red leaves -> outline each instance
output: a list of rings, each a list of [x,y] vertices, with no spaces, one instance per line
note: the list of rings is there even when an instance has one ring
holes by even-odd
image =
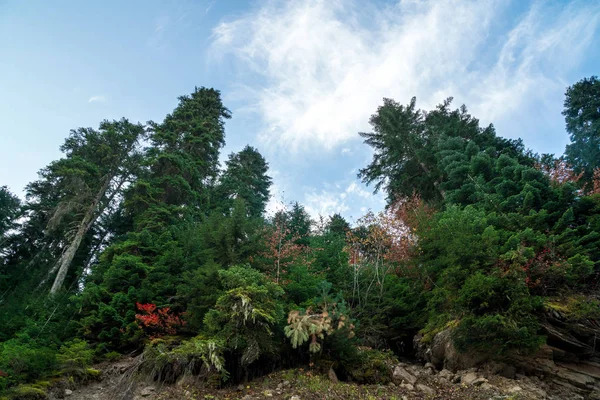
[[[589,195],[600,194],[600,168],[596,168],[594,171],[593,177],[592,181],[588,187],[586,187],[587,191],[586,195]]]
[[[0,371],[0,377],[8,377],[9,375],[3,371],[1,369]]]
[[[179,316],[172,313],[169,307],[158,309],[155,304],[150,303],[146,304],[136,303],[137,309],[143,314],[136,314],[135,318],[140,324],[140,328],[144,329],[151,339],[167,335],[172,335],[177,333],[177,328],[185,325],[185,322]]]
[[[560,185],[567,183],[577,183],[583,176],[583,171],[579,174],[575,173],[571,166],[564,161],[559,159],[554,161],[554,165],[550,166],[538,164],[536,168],[544,172],[550,179],[552,183]]]
[[[299,257],[306,254],[309,249],[305,246],[296,243],[302,236],[291,234],[291,230],[286,226],[285,222],[280,221],[276,221],[275,226],[271,228],[267,228],[264,232],[263,238],[266,249],[260,255],[272,262],[273,271],[269,271],[271,276],[274,275],[274,279],[276,283],[284,283],[281,279],[281,275],[286,274],[288,266],[298,261]],[[309,264],[309,260],[305,258],[304,263]]]
[[[362,228],[347,232],[347,245],[346,250],[350,256],[349,265],[359,264],[364,261],[374,263],[388,262],[397,265],[410,259],[416,242],[415,232],[418,226],[432,215],[434,210],[426,206],[417,194],[411,197],[394,203],[384,212],[377,214],[370,212],[356,222]]]

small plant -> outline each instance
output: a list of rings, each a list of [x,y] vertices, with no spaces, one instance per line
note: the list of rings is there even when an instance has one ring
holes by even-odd
[[[287,337],[290,338],[293,349],[307,342],[310,338],[309,352],[316,353],[322,349],[318,339],[324,340],[326,334],[329,335],[333,334],[336,330],[340,330],[345,328],[349,330],[348,337],[354,337],[354,325],[350,323],[347,316],[338,314],[334,311],[330,312],[324,309],[319,312],[313,311],[310,307],[304,312],[294,310],[289,313],[288,320],[288,326],[285,327],[284,331]]]

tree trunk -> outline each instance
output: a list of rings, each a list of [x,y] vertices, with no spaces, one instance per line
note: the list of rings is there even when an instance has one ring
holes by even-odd
[[[81,222],[80,223],[75,237],[57,263],[58,268],[58,272],[50,291],[51,296],[55,294],[62,286],[66,277],[68,270],[77,251],[85,235],[97,217],[98,216],[97,209],[99,203],[106,192],[114,175],[111,174],[111,176],[107,176],[105,182],[97,193],[93,201],[88,208]]]

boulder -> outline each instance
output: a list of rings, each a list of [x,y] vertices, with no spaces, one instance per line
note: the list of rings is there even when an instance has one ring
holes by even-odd
[[[407,383],[414,385],[417,380],[417,378],[406,370],[405,368],[399,365],[398,365],[394,368],[392,378],[394,383],[398,384]]]
[[[508,389],[508,392],[511,393],[518,393],[523,391],[523,389],[519,386],[515,385]]]
[[[474,372],[467,372],[466,374],[462,375],[461,379],[461,383],[467,385],[472,385],[478,378],[477,374]]]
[[[334,383],[338,383],[339,381],[337,376],[333,368],[330,368],[328,371],[328,377],[330,381]]]
[[[415,348],[417,351],[417,356],[423,360],[432,364],[438,369],[445,368],[454,371],[462,369],[466,369],[478,366],[488,360],[488,355],[479,352],[471,351],[460,353],[456,349],[452,340],[452,329],[445,329],[434,336],[430,343],[423,342],[423,336],[419,335],[415,336],[414,341]]]
[[[449,381],[451,381],[454,376],[454,374],[450,371],[446,369],[442,369],[439,373],[438,375],[441,379],[445,379]]]
[[[483,384],[488,382],[488,380],[487,379],[483,377],[480,377],[478,378],[470,384],[474,386],[481,386]]]
[[[155,391],[156,390],[155,387],[151,386],[146,386],[140,393],[140,395],[143,397],[147,397],[152,395]]]
[[[418,384],[417,383],[416,388],[427,395],[432,396],[436,394],[435,390],[423,384]]]

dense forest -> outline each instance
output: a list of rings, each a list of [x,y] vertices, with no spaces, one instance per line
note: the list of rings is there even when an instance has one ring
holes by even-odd
[[[265,213],[271,185],[267,160],[250,144],[219,164],[220,151],[225,146],[225,123],[231,116],[217,90],[202,87],[180,98],[174,110],[160,122],[133,123],[126,119],[100,122],[98,128],[73,129],[60,148],[64,156],[39,170],[39,179],[28,184],[24,201],[4,187],[0,189],[0,390],[8,399],[44,391],[44,385],[57,379],[86,380],[97,374],[93,363],[139,355],[138,370],[168,384],[189,373],[215,385],[235,384],[279,369],[300,366],[322,371],[334,369],[340,378],[364,383],[379,379],[376,371],[388,358],[416,356],[415,336],[421,344],[430,342],[437,333],[448,330],[458,351],[477,351],[492,359],[533,352],[549,341],[547,311],[558,308],[571,322],[600,321],[600,80],[591,76],[567,88],[563,113],[570,142],[563,155],[535,154],[520,140],[505,139],[448,99],[432,110],[420,110],[414,97],[406,105],[386,98],[370,119],[371,132],[359,133],[373,153],[372,161],[358,172],[362,181],[387,195],[387,209],[378,213],[370,212],[352,225],[338,214],[314,220],[297,201],[271,216]],[[595,337],[581,344],[596,351]]]

